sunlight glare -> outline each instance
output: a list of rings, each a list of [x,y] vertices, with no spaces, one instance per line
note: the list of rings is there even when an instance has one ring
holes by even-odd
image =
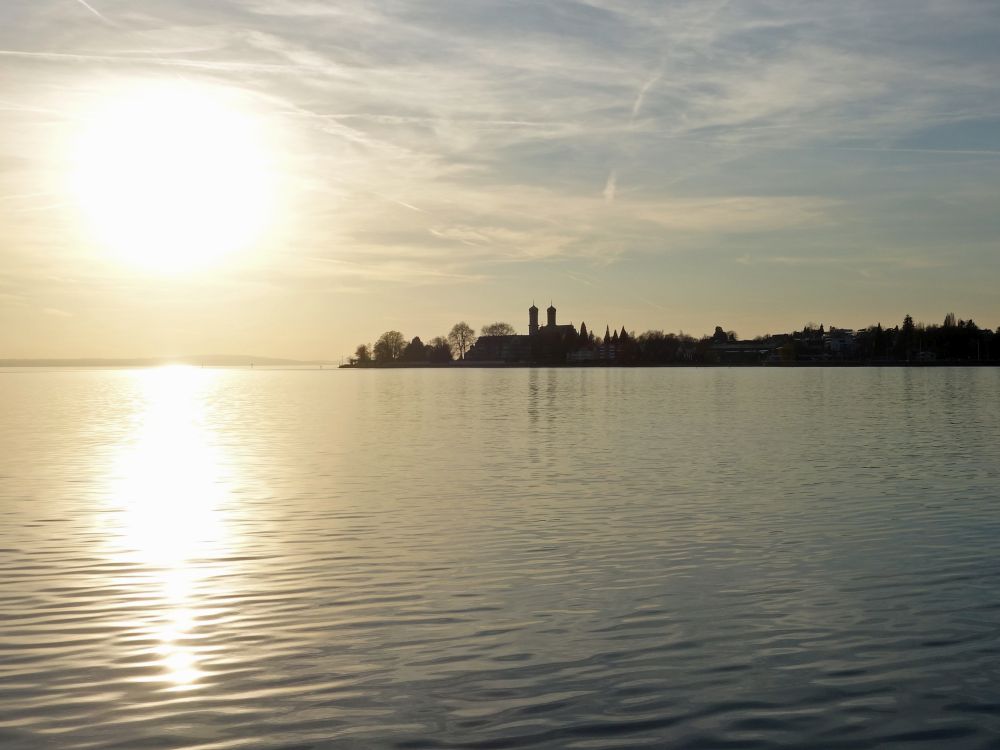
[[[247,248],[265,231],[272,218],[275,194],[271,164],[273,158],[261,117],[252,113],[234,90],[176,81],[148,83],[113,93],[83,118],[83,124],[75,138],[72,188],[93,237],[127,263],[157,273],[177,273],[212,265],[234,251]]]
[[[152,600],[157,604],[144,615],[144,630],[160,642],[155,652],[166,677],[175,689],[191,689],[203,674],[198,667],[197,651],[190,644],[200,613],[199,604],[211,579],[220,573],[218,559],[225,556],[229,540],[222,510],[227,496],[225,464],[205,424],[204,404],[206,379],[203,372],[189,367],[165,367],[136,374],[141,379],[140,397],[145,404],[127,441],[120,446],[111,466],[111,508],[115,521],[110,538],[117,560],[142,566],[149,574],[138,580],[143,589],[152,584]]]

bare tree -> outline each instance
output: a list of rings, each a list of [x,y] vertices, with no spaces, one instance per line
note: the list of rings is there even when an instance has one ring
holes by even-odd
[[[407,343],[403,335],[398,331],[387,331],[377,340],[373,348],[374,357],[376,362],[382,364],[394,361],[399,359],[406,347]]]
[[[513,325],[505,322],[497,322],[484,326],[481,330],[481,336],[509,336],[516,335],[516,331]]]
[[[448,334],[448,339],[453,349],[458,355],[458,359],[464,359],[466,353],[474,343],[476,338],[474,331],[466,322],[463,321],[456,324]]]

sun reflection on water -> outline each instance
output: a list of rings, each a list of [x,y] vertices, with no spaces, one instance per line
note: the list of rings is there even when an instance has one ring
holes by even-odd
[[[116,561],[137,565],[144,573],[130,580],[150,606],[141,616],[141,630],[156,639],[155,659],[161,670],[157,680],[165,680],[177,689],[193,689],[205,674],[199,667],[199,650],[191,644],[198,639],[199,622],[207,615],[205,601],[216,580],[227,571],[223,562],[232,543],[225,521],[230,469],[212,429],[207,423],[206,404],[214,374],[188,367],[167,367],[137,373],[137,406],[132,430],[116,449],[111,462],[109,494],[111,524],[107,537]]]

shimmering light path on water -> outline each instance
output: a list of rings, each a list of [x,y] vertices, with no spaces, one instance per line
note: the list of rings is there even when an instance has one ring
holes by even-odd
[[[249,371],[167,368],[154,370],[0,371],[0,748],[545,748],[997,747],[1000,718],[1000,373],[992,369],[804,369]]]

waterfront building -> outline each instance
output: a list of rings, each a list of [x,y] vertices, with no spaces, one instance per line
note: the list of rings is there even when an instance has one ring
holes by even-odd
[[[546,311],[546,325],[539,325],[539,308],[533,303],[528,310],[528,335],[481,336],[466,355],[466,361],[478,363],[512,364],[545,363],[553,364],[591,362],[616,362],[625,344],[632,341],[624,327],[612,334],[608,326],[604,339],[592,337],[584,322],[578,329],[571,323],[562,325],[558,321],[557,309],[551,301]]]

